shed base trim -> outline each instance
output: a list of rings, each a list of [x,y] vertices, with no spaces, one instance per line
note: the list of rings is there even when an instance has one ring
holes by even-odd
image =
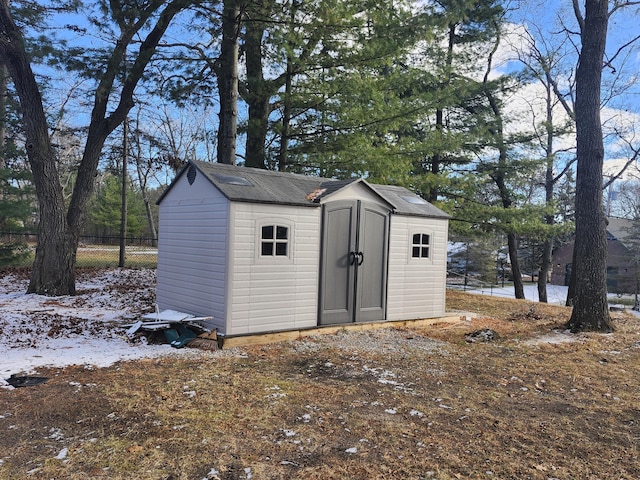
[[[374,322],[367,322],[313,327],[302,329],[296,329],[250,334],[223,336],[219,332],[217,338],[219,348],[231,348],[240,346],[261,345],[299,339],[309,336],[325,334],[334,334],[341,331],[359,331],[398,327],[417,327],[437,324],[440,323],[457,323],[464,320],[464,317],[459,314],[452,314],[439,317],[420,319]]]

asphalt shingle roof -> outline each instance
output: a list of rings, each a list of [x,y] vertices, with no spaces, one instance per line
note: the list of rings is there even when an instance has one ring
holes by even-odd
[[[404,187],[372,184],[360,179],[339,180],[236,166],[200,161],[191,161],[178,174],[177,178],[193,166],[200,172],[227,198],[232,201],[318,207],[321,200],[352,184],[361,182],[393,207],[394,213],[408,215],[438,218],[450,218],[447,214]]]

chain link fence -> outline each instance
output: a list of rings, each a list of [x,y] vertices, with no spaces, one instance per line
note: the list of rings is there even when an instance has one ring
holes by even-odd
[[[81,236],[77,253],[76,267],[118,267],[120,262],[120,236]],[[37,234],[28,233],[0,232],[0,267],[30,267],[33,262],[37,240]],[[155,239],[144,237],[126,237],[125,242],[125,267],[132,268],[138,267],[155,268],[157,264],[157,249]]]

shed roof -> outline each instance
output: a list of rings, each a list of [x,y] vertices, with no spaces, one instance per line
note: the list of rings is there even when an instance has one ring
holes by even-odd
[[[421,216],[435,218],[450,218],[450,215],[441,210],[409,190],[401,186],[383,185],[371,185],[384,197],[392,204],[396,206],[395,213],[404,215]]]
[[[450,218],[447,214],[404,187],[371,184],[362,179],[337,180],[303,175],[200,161],[191,161],[177,173],[176,179],[184,175],[201,173],[230,201],[316,207],[320,206],[322,200],[327,199],[334,193],[355,183],[361,183],[393,208],[394,213],[399,214],[437,218]],[[176,182],[174,181],[158,200],[159,204]]]

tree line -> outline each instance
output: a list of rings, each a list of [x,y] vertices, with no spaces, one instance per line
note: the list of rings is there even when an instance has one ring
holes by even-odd
[[[108,188],[108,171],[131,171],[146,211],[147,225],[153,230],[150,192],[190,158],[336,178],[362,176],[373,182],[406,186],[451,214],[451,238],[504,238],[517,298],[524,298],[520,253],[523,240],[539,248],[538,288],[544,302],[553,246],[575,229],[577,235],[571,298],[574,306],[571,326],[575,329],[611,329],[606,303],[606,239],[601,190],[605,134],[624,147],[631,162],[639,148],[619,122],[602,123],[602,108],[618,109],[635,38],[626,37],[607,49],[607,27],[611,16],[629,12],[635,2],[572,2],[569,15],[557,14],[550,32],[534,21],[519,21],[527,9],[492,0],[379,1],[363,0],[163,0],[110,0],[46,2],[0,0],[0,65],[2,164],[2,202],[21,196],[37,199],[38,245],[28,292],[54,295],[75,293],[74,260],[80,234],[90,216],[101,210],[95,194]],[[610,72],[609,83],[602,81],[603,70]]]

